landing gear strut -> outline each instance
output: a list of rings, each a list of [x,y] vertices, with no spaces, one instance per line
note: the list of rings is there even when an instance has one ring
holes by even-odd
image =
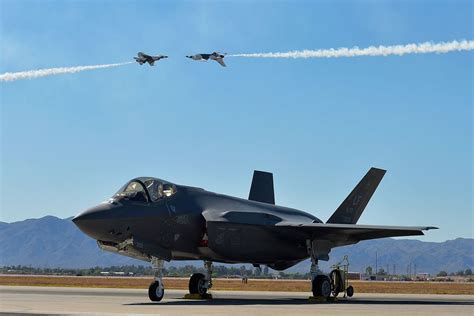
[[[212,271],[213,267],[211,261],[205,261],[204,264],[206,271],[205,275],[201,273],[195,273],[191,276],[189,284],[189,294],[196,294],[204,297],[207,293],[208,289],[212,288]]]
[[[163,260],[161,260],[155,257],[152,257],[151,262],[154,273],[155,280],[150,284],[148,291],[149,297],[151,301],[161,301],[164,295],[164,287],[162,277],[162,273],[164,264]]]
[[[318,265],[318,258],[315,250],[316,250],[311,241],[307,241],[307,248],[309,255],[310,253],[311,261],[311,265],[310,272],[312,283],[312,292],[314,297],[320,297],[326,300],[328,300],[331,294],[332,289],[331,288],[331,282],[329,277],[323,274],[321,270],[319,270]]]
[[[311,267],[310,272],[312,280],[312,292],[314,297],[321,297],[327,300],[331,294],[331,285],[330,278],[322,273],[318,267],[318,260],[314,258],[311,258],[312,264],[311,262]]]
[[[340,262],[333,265],[332,270],[329,275],[325,275],[318,268],[318,256],[315,242],[307,240],[307,250],[311,260],[311,265],[310,272],[312,283],[312,290],[313,296],[309,299],[314,299],[328,301],[335,301],[338,294],[342,292],[344,294],[344,298],[353,296],[354,292],[354,288],[348,284],[348,279],[349,263],[348,256],[345,256]],[[327,255],[322,258],[328,258]]]

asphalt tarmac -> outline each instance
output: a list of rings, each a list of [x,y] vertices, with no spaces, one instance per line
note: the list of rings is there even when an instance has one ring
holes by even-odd
[[[115,315],[119,314],[140,315],[148,314],[163,315],[264,315],[272,316],[279,315],[289,315],[293,316],[322,314],[323,315],[468,315],[474,315],[474,295],[418,295],[396,294],[356,294],[353,298],[332,303],[322,303],[308,300],[308,293],[256,292],[230,291],[212,291],[214,299],[208,301],[183,299],[185,291],[181,290],[166,290],[164,300],[156,303],[148,301],[147,290],[49,287],[0,286],[0,315],[28,315],[37,314],[60,315]]]

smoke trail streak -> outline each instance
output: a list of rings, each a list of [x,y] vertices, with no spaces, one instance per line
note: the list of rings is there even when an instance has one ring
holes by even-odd
[[[31,79],[48,76],[62,74],[71,73],[75,73],[88,70],[100,69],[105,68],[116,67],[129,64],[134,63],[132,60],[131,62],[117,63],[112,64],[94,65],[87,66],[65,67],[55,68],[32,70],[28,71],[16,72],[8,72],[0,75],[0,81],[12,81],[22,79]]]
[[[467,51],[474,50],[474,41],[460,40],[462,41],[457,41],[434,43],[428,42],[403,45],[385,46],[372,46],[365,48],[354,47],[352,48],[348,48],[308,50],[270,53],[257,53],[239,54],[227,55],[230,56],[237,57],[260,58],[336,58],[347,57],[370,56],[383,56],[396,55],[401,56],[407,54],[447,53],[454,51]]]

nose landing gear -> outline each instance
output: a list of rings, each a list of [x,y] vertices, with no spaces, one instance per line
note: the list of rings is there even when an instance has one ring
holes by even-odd
[[[155,279],[150,285],[148,291],[149,297],[151,301],[161,301],[164,295],[164,286],[162,278],[162,274],[164,262],[156,257],[152,257],[151,264],[152,262],[152,267],[154,271],[154,275]]]

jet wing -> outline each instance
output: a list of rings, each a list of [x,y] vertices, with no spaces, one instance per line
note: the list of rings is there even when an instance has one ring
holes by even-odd
[[[226,67],[226,65],[223,60],[224,59],[215,59],[221,66]]]
[[[437,228],[428,226],[385,226],[346,224],[328,224],[322,223],[282,221],[280,217],[263,212],[229,211],[217,213],[206,211],[202,213],[206,221],[210,247],[215,251],[232,255],[232,243],[239,243],[246,244],[256,242],[254,238],[269,238],[273,241],[277,240],[281,241],[281,246],[290,244],[293,248],[296,242],[304,242],[310,240],[317,251],[318,259],[328,261],[331,248],[354,244],[364,240],[402,236],[424,235],[422,231]],[[222,242],[227,239],[227,243]]]
[[[140,52],[136,55],[138,55],[138,57],[146,59],[146,58],[150,58],[150,56],[141,52]]]
[[[424,235],[423,231],[438,228],[430,226],[395,226],[373,225],[345,224],[301,222],[284,221],[281,217],[263,212],[247,211],[236,211],[214,212],[204,211],[203,215],[208,225],[212,225],[223,226],[227,225],[238,226],[247,226],[259,227],[263,229],[268,230],[289,238],[305,239],[313,239],[329,240],[333,241],[335,245],[339,246],[351,244],[364,240],[391,237],[405,236]]]
[[[275,229],[297,230],[301,232],[305,232],[312,239],[320,239],[333,240],[340,244],[345,244],[344,240],[349,244],[364,240],[390,237],[405,236],[424,235],[423,230],[437,229],[437,227],[425,226],[389,226],[367,225],[345,224],[304,223],[282,222],[275,224]]]

